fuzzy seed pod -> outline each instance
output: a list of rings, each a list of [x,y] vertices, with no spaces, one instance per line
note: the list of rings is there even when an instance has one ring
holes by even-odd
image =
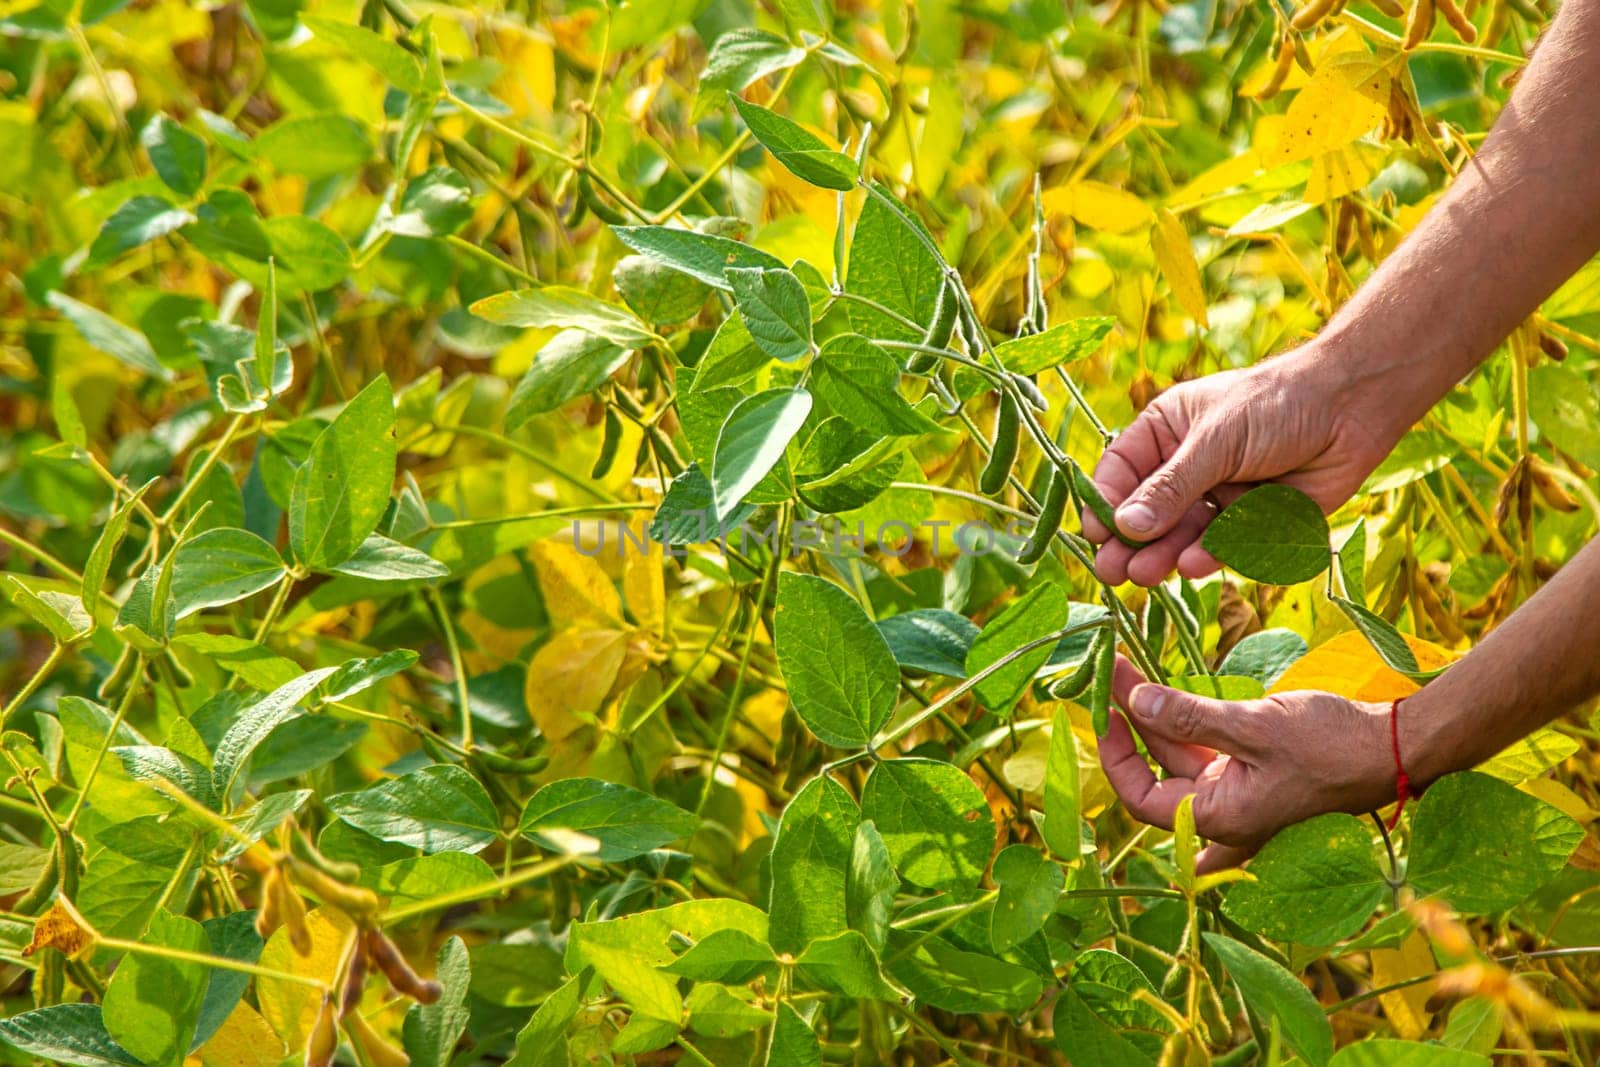
[[[379,930],[370,927],[364,933],[363,937],[370,959],[386,977],[391,985],[397,992],[411,997],[420,1003],[429,1004],[436,1002],[442,994],[442,987],[435,981],[422,979],[410,966],[393,942]]]
[[[1109,711],[1112,682],[1115,666],[1115,652],[1116,642],[1108,627],[1100,633],[1099,643],[1094,650],[1095,666],[1094,676],[1089,693],[1089,708],[1096,736],[1104,738],[1109,727]]]
[[[1041,414],[1048,412],[1049,408],[1048,401],[1037,384],[1032,378],[1025,375],[1013,373],[1009,376],[1022,396],[1035,411]]]
[[[306,1067],[331,1067],[339,1045],[334,1002],[331,996],[324,995],[319,1013],[308,1040],[305,1063]]]
[[[407,1055],[377,1032],[363,1015],[357,1012],[345,1016],[344,1024],[353,1041],[365,1055],[363,1061],[373,1067],[407,1067],[411,1061]]]
[[[607,406],[605,413],[604,428],[601,447],[591,471],[591,479],[602,479],[610,470],[616,457],[622,437],[622,421],[615,407]]]
[[[1302,31],[1312,28],[1335,10],[1337,0],[1308,0],[1293,16],[1290,24],[1296,30]]]
[[[1070,494],[1067,479],[1060,470],[1053,470],[1046,490],[1032,535],[1018,557],[1018,562],[1025,565],[1031,565],[1043,557],[1061,524]]]
[[[255,920],[255,928],[259,936],[266,939],[275,931],[281,921],[281,907],[279,897],[281,890],[279,883],[282,876],[275,865],[267,870],[262,883],[260,901]]]
[[[1446,21],[1455,31],[1464,43],[1473,44],[1478,38],[1477,29],[1454,0],[1435,0],[1439,14],[1443,15]]]
[[[1428,39],[1432,31],[1436,16],[1435,0],[1414,0],[1405,29],[1402,44],[1403,49],[1407,51],[1412,50]]]

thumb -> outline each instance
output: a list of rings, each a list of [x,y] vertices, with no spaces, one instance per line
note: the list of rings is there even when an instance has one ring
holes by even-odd
[[[1225,480],[1221,449],[1190,437],[1168,461],[1149,475],[1118,507],[1115,513],[1116,525],[1129,537],[1150,541],[1170,531],[1206,493]]]
[[[1233,755],[1246,755],[1258,750],[1263,728],[1261,717],[1245,702],[1218,700],[1155,684],[1144,684],[1134,688],[1126,707],[1132,722],[1142,734],[1182,744],[1198,745]]]

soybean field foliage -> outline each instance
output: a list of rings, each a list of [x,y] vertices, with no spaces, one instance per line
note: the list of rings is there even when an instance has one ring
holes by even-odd
[[[1172,832],[1141,827],[1116,803],[1097,761],[1116,653],[1193,691],[1246,698],[1290,686],[1382,701],[1411,693],[1530,595],[1595,531],[1597,266],[1592,264],[1407,436],[1354,500],[1330,516],[1291,488],[1258,488],[1221,514],[1204,545],[1227,569],[1203,581],[1106,588],[1094,578],[1079,512],[1111,513],[1088,476],[1111,434],[1171,383],[1266,358],[1311,335],[1416,222],[1495,117],[1550,9],[1543,1],[1112,0],[523,0],[453,4],[405,0],[9,0],[0,5],[0,972],[0,1061],[103,1065],[466,1064],[1485,1064],[1502,1048],[1557,1062],[1595,1062],[1595,725],[1576,713],[1481,767],[1438,782],[1392,834],[1357,816],[1323,815],[1273,838],[1245,872],[1199,873],[1189,809]]]

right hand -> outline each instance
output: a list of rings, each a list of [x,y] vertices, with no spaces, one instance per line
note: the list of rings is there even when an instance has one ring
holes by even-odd
[[[1175,569],[1186,578],[1200,578],[1218,569],[1219,563],[1201,547],[1201,537],[1216,513],[1254,485],[1271,480],[1306,492],[1327,513],[1352,496],[1402,433],[1383,419],[1369,420],[1353,413],[1324,368],[1337,365],[1307,347],[1249,368],[1226,371],[1177,384],[1157,397],[1103,452],[1093,479],[1115,511],[1116,525],[1128,538],[1149,543],[1137,549],[1124,544],[1090,513],[1082,515],[1085,535],[1097,545],[1096,572],[1110,586],[1129,581],[1153,587]]]

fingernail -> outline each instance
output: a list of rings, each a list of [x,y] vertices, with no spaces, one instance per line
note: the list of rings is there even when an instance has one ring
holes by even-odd
[[[1134,692],[1132,702],[1134,711],[1143,718],[1152,720],[1156,719],[1165,703],[1167,694],[1159,687],[1146,685],[1139,688]]]
[[[1154,528],[1156,520],[1155,512],[1146,504],[1136,503],[1119,510],[1115,515],[1118,525],[1129,531],[1138,533],[1148,531]]]

